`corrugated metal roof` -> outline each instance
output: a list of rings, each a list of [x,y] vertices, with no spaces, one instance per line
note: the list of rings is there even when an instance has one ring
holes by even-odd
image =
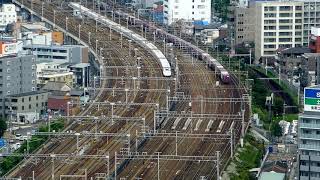
[[[39,94],[48,93],[47,91],[31,91],[33,92],[28,92],[24,93],[16,94],[8,96],[9,97],[19,97],[28,96],[35,95]]]
[[[284,180],[285,178],[285,174],[283,173],[267,172],[262,172],[260,177],[259,180]]]

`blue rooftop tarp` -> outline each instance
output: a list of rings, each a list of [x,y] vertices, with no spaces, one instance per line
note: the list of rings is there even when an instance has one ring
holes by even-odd
[[[194,25],[205,26],[209,25],[209,22],[207,21],[202,21],[198,20],[193,22]]]
[[[0,138],[0,148],[5,146],[6,145],[6,141],[4,139]]]

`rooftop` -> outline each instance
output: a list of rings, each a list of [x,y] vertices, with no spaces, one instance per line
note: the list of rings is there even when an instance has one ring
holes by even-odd
[[[284,173],[268,172],[262,172],[260,177],[259,180],[283,180],[285,179],[285,175]]]
[[[308,58],[316,57],[320,57],[320,53],[305,53],[303,56],[303,57]]]
[[[31,54],[21,53],[17,53],[19,54],[14,54],[2,56],[0,56],[0,61],[3,60],[13,58],[25,57],[30,56],[35,56]]]
[[[40,78],[47,78],[58,77],[70,75],[73,75],[73,72],[63,71],[62,72],[56,71],[47,71],[39,73],[36,75]]]
[[[319,89],[320,88],[320,84],[316,85],[310,86],[309,87],[305,87],[305,89]]]
[[[49,93],[46,91],[31,91],[33,92],[28,92],[24,93],[16,94],[8,96],[6,97],[20,97],[29,96],[41,94],[45,93]]]
[[[50,30],[43,25],[38,23],[37,24],[35,23],[27,23],[25,24],[20,25],[22,26],[22,27],[32,31],[38,30],[43,31],[48,31]]]
[[[50,81],[46,83],[42,88],[43,90],[54,91],[62,91],[67,92],[71,90],[71,89],[66,83],[62,82],[54,82]]]
[[[70,67],[77,68],[83,68],[88,67],[91,65],[88,63],[77,63],[79,64],[75,64]]]
[[[52,48],[57,49],[68,49],[76,47],[84,47],[86,46],[78,45],[55,45],[56,44],[50,45],[44,45],[34,44],[32,45],[27,45],[23,47],[28,48],[43,48],[54,49]]]
[[[287,48],[280,51],[281,54],[302,54],[309,53],[312,51],[307,47],[294,47],[290,48]]]

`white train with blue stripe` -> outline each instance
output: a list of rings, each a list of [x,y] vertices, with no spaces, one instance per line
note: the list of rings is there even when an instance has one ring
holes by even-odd
[[[150,42],[145,38],[138,34],[133,31],[132,31],[125,27],[121,26],[117,23],[116,23],[111,20],[110,20],[104,16],[102,16],[83,6],[81,6],[81,13],[86,16],[96,20],[100,23],[107,26],[108,27],[117,32],[122,34],[129,39],[130,39],[137,43],[142,47],[148,50],[152,55],[153,56],[158,59],[162,69],[163,76],[168,77],[169,77],[173,74],[171,72],[171,68],[170,64],[165,56],[154,44]],[[80,11],[80,5],[77,3],[72,3],[73,2],[69,3],[69,5],[72,9]]]

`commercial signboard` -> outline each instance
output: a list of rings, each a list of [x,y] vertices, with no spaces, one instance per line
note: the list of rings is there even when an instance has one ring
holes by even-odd
[[[309,111],[320,112],[320,88],[305,88],[304,93],[304,111]]]
[[[0,48],[0,52],[2,56],[5,55],[16,54],[17,52],[17,43],[13,42],[15,43],[2,43]]]

